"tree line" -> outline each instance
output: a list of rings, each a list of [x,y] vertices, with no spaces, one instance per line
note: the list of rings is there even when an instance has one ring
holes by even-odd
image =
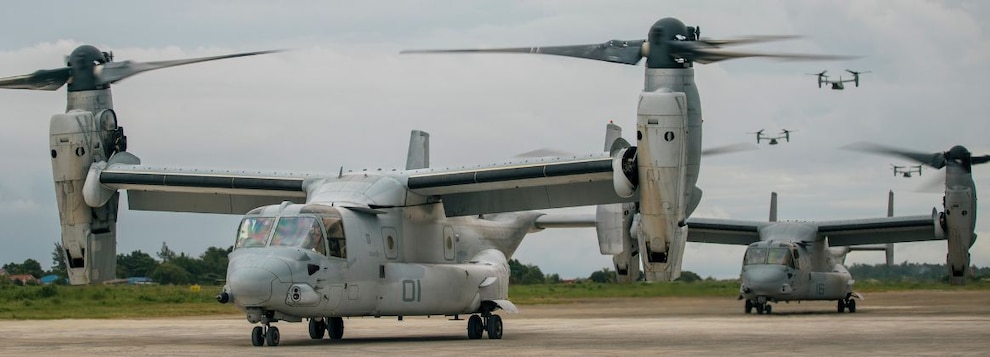
[[[208,247],[204,253],[196,257],[173,251],[163,242],[161,249],[156,253],[157,259],[153,258],[150,254],[137,250],[127,254],[117,254],[116,277],[122,279],[134,277],[147,277],[160,284],[221,284],[225,278],[229,254],[233,248]],[[9,263],[2,266],[8,275],[30,274],[36,278],[52,275],[59,276],[58,282],[65,282],[67,278],[67,272],[63,249],[60,244],[56,242],[52,257],[52,268],[46,272],[38,261],[29,258],[22,263]]]

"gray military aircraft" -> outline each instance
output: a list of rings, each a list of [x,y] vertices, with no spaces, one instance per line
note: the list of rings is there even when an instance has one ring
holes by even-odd
[[[739,299],[745,300],[744,312],[748,314],[755,309],[758,315],[773,312],[770,303],[815,300],[836,300],[838,312],[856,312],[856,299],[862,299],[861,295],[852,290],[853,279],[843,263],[848,252],[859,250],[885,250],[888,265],[893,263],[893,243],[945,239],[945,235],[938,223],[939,214],[933,209],[932,215],[893,217],[893,191],[888,200],[888,217],[879,218],[815,222],[807,221],[778,222],[777,217],[777,193],[771,195],[769,222],[716,219],[690,219],[687,224],[690,229],[688,240],[694,242],[748,245],[743,258]]]
[[[975,227],[977,216],[977,194],[972,175],[972,165],[982,164],[990,162],[990,155],[974,156],[965,146],[957,145],[945,152],[923,153],[868,143],[858,143],[844,147],[848,149],[904,158],[936,169],[945,168],[945,175],[943,204],[944,210],[938,217],[938,228],[944,231],[948,245],[947,263],[950,271],[950,283],[962,286],[969,271],[970,256],[969,251],[976,239]]]
[[[891,165],[895,176],[900,175],[905,178],[911,178],[914,173],[917,173],[920,177],[922,173],[922,165],[918,165],[902,166],[895,165]]]
[[[857,88],[859,85],[859,77],[861,74],[870,73],[870,71],[854,71],[847,69],[845,70],[854,76],[852,79],[844,79],[840,76],[838,80],[829,79],[829,76],[825,74],[828,70],[824,70],[818,73],[809,73],[807,74],[817,76],[818,80],[818,87],[821,88],[823,84],[829,84],[832,90],[842,90],[845,88],[844,83],[853,82]]]
[[[265,53],[261,52],[187,60],[143,63],[113,62],[110,55],[90,46],[81,46],[71,54],[69,67],[0,79],[0,88],[54,90],[69,82],[67,113],[53,115],[50,126],[51,160],[71,284],[84,284],[112,279],[115,270],[116,218],[119,190],[126,190],[130,209],[158,211],[243,214],[228,267],[227,284],[217,300],[236,304],[256,326],[250,334],[253,345],[279,345],[281,336],[274,322],[309,320],[311,338],[342,338],[344,316],[471,315],[467,322],[468,338],[502,338],[502,321],[495,310],[516,311],[507,297],[508,261],[527,232],[574,225],[574,219],[529,210],[562,207],[659,202],[659,162],[645,158],[660,158],[673,134],[658,130],[660,120],[686,121],[688,110],[684,93],[654,92],[640,106],[637,142],[642,149],[628,145],[616,124],[607,126],[605,151],[579,156],[520,159],[503,163],[443,169],[429,168],[429,134],[413,131],[405,170],[312,174],[148,166],[127,150],[126,140],[112,107],[110,84],[142,71],[215,59]],[[623,227],[604,227],[599,232],[612,232]],[[624,212],[609,212],[608,217],[621,217]],[[654,188],[639,191],[639,182]],[[627,230],[613,239],[630,235]]]
[[[771,136],[764,134],[765,129],[760,129],[759,131],[749,133],[756,135],[756,141],[758,145],[762,140],[766,140],[769,145],[777,145],[780,139],[783,139],[787,142],[789,142],[790,133],[792,133],[792,130],[782,129],[779,135],[775,136]]]
[[[642,123],[637,124],[637,141],[639,149],[617,147],[611,151],[623,159],[616,162],[617,173],[620,168],[624,174],[616,176],[615,191],[622,197],[658,197],[658,200],[639,200],[639,204],[598,206],[599,221],[612,222],[599,229],[601,254],[612,255],[620,281],[633,281],[639,276],[639,257],[641,257],[646,279],[650,281],[671,281],[679,276],[687,230],[684,222],[701,202],[702,190],[697,185],[702,149],[702,121],[700,97],[694,78],[694,63],[707,64],[736,58],[759,57],[789,60],[825,60],[850,59],[848,56],[764,53],[726,50],[724,46],[749,44],[794,38],[794,36],[761,36],[731,39],[700,38],[700,28],[686,25],[676,18],[664,18],[655,22],[649,31],[647,40],[613,40],[602,43],[586,45],[485,49],[409,50],[402,53],[526,53],[554,55],[633,65],[646,58],[645,84],[639,99],[638,115]]]

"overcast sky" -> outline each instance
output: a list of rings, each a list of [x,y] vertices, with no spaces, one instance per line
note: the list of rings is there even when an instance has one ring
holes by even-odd
[[[643,39],[654,21],[667,16],[701,28],[703,37],[798,34],[803,39],[744,47],[756,50],[859,55],[861,59],[837,62],[778,62],[749,59],[695,66],[703,106],[705,148],[753,140],[752,130],[795,130],[791,142],[750,152],[703,159],[699,186],[706,192],[694,216],[765,221],[771,191],[779,192],[780,220],[824,220],[885,216],[887,190],[895,190],[898,215],[927,214],[941,203],[941,188],[923,188],[943,173],[926,169],[922,176],[909,179],[894,176],[889,165],[906,161],[837,150],[848,143],[870,141],[927,152],[940,152],[960,143],[978,155],[990,153],[987,89],[990,78],[989,4],[981,1],[497,1],[420,1],[396,2],[356,1],[172,1],[168,2],[96,1],[79,2],[23,1],[5,4],[0,21],[0,78],[64,66],[63,57],[80,44],[92,44],[122,60],[151,61],[277,48],[293,51],[264,56],[193,65],[137,75],[113,86],[114,105],[129,140],[128,149],[147,164],[184,167],[335,172],[340,168],[403,168],[410,129],[430,131],[433,167],[493,162],[541,147],[576,153],[600,151],[607,121],[624,126],[627,139],[635,126],[636,104],[643,82],[643,67],[534,55],[397,55],[401,49],[583,44],[618,39]],[[0,90],[0,167],[0,264],[34,258],[47,267],[59,230],[48,152],[48,123],[51,115],[65,111],[65,88],[55,92]],[[118,252],[156,252],[164,240],[172,249],[197,256],[210,246],[230,246],[239,216],[128,211],[123,199],[118,226]],[[611,264],[610,257],[599,255],[593,229],[570,229],[531,234],[514,257],[566,278],[582,277]],[[688,243],[683,269],[721,278],[737,277],[743,248]],[[945,242],[897,244],[895,261],[945,263]],[[873,72],[862,77],[862,87],[836,91],[818,88],[811,73],[826,70],[838,76],[846,68]],[[977,224],[979,239],[971,252],[975,265],[990,266],[990,221],[982,217]],[[847,262],[882,263],[882,253],[851,253]],[[979,190],[987,191],[988,167],[977,167],[973,172]]]

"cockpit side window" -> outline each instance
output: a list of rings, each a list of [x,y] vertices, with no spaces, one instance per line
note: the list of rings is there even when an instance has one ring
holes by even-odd
[[[245,217],[242,221],[239,227],[235,243],[235,248],[250,247],[262,247],[266,245],[269,236],[272,229],[272,224],[276,218],[270,217]]]
[[[767,252],[767,248],[752,247],[746,250],[744,261],[744,265],[762,264],[766,264]]]
[[[327,230],[327,240],[329,248],[327,252],[329,256],[347,259],[347,251],[345,235],[341,217],[328,217],[324,216],[322,219],[323,223]]]

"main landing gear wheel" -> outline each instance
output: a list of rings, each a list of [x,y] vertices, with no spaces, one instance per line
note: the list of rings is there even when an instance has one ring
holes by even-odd
[[[846,304],[844,299],[839,299],[837,305],[837,310],[839,313],[843,313],[846,307]]]
[[[265,341],[264,340],[264,329],[260,326],[255,326],[252,330],[251,336],[252,346],[263,346]]]
[[[752,311],[754,306],[752,302],[750,300],[746,300],[745,303],[745,314],[750,314]]]
[[[856,304],[855,300],[851,299],[850,298],[846,304],[849,313],[855,313],[856,311]]]
[[[327,330],[327,324],[324,319],[320,318],[310,318],[309,321],[309,335],[311,339],[322,339],[324,335]]]
[[[328,333],[330,339],[341,339],[343,335],[344,331],[344,323],[342,317],[330,317],[325,324],[326,329]]]
[[[273,326],[269,326],[265,334],[265,342],[270,346],[278,346],[280,341],[280,334],[278,328]]]
[[[481,317],[477,315],[472,315],[468,320],[467,328],[468,338],[471,339],[480,339],[484,332],[485,328],[482,321]]]
[[[499,315],[492,315],[487,318],[486,328],[488,335],[489,339],[501,339],[503,330],[502,329],[502,321]]]

